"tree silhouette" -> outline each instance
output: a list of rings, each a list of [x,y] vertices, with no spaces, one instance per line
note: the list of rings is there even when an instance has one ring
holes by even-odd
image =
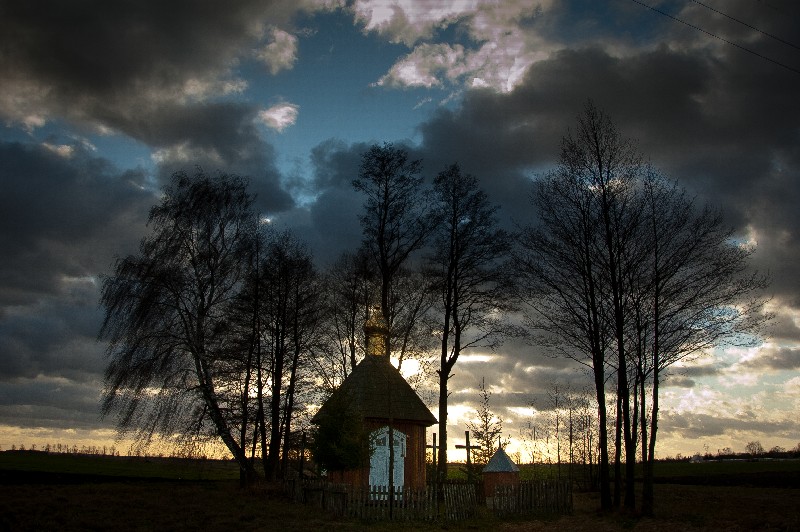
[[[633,509],[636,450],[640,431],[644,464],[643,512],[653,513],[652,469],[657,431],[659,384],[671,364],[723,341],[747,341],[769,317],[762,312],[765,300],[759,294],[768,281],[747,268],[753,248],[741,244],[714,209],[697,207],[684,191],[667,181],[645,163],[631,141],[622,137],[608,116],[589,102],[578,120],[575,132],[564,136],[558,168],[536,181],[533,201],[538,213],[538,224],[523,230],[518,265],[527,282],[528,323],[551,348],[592,368],[599,416],[601,508],[611,508],[606,401],[609,372],[616,376],[615,503],[620,504],[621,450],[625,452],[625,506]]]
[[[498,228],[496,216],[497,207],[491,205],[486,194],[479,189],[476,177],[461,172],[458,165],[454,164],[438,174],[434,182],[436,231],[434,235],[434,249],[428,260],[429,274],[439,295],[436,307],[441,318],[436,327],[440,334],[439,389],[439,407],[438,411],[439,431],[438,474],[441,480],[446,478],[447,456],[447,427],[448,383],[458,358],[465,349],[480,347],[493,349],[500,343],[502,335],[510,333],[511,329],[500,318],[503,313],[513,308],[511,280],[504,260],[510,250],[510,238],[507,232]]]
[[[432,229],[426,198],[424,194],[420,160],[409,160],[407,151],[387,143],[381,146],[375,145],[363,154],[358,176],[353,182],[354,188],[365,195],[364,212],[360,217],[364,238],[364,246],[376,267],[380,281],[380,300],[381,312],[389,327],[389,340],[387,344],[387,357],[392,351],[398,332],[392,297],[398,275],[413,253],[422,248]]]
[[[229,329],[229,309],[242,287],[253,246],[256,222],[244,179],[223,174],[212,178],[199,170],[193,177],[179,172],[174,175],[160,202],[150,210],[149,223],[153,232],[142,240],[138,254],[118,260],[112,274],[103,280],[101,301],[106,313],[99,337],[108,341],[107,355],[110,360],[106,370],[102,409],[104,416],[115,410],[120,431],[134,431],[139,440],[148,441],[156,433],[169,437],[175,433],[190,434],[210,418],[213,433],[220,438],[248,476],[253,475],[252,466],[230,423],[228,397],[218,391],[218,370],[224,359],[223,350]]]

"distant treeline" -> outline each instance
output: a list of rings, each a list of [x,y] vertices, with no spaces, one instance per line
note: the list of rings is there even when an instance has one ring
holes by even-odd
[[[703,453],[697,453],[691,456],[685,456],[679,453],[674,457],[667,457],[660,461],[705,461],[728,460],[778,459],[800,459],[800,443],[790,450],[780,446],[774,446],[768,450],[764,449],[759,441],[748,442],[743,452],[734,452],[729,446],[718,450],[716,454],[711,453],[707,451]]]
[[[207,459],[206,454],[193,453],[184,449],[175,449],[168,453],[158,452],[153,449],[144,449],[131,447],[122,452],[114,445],[109,446],[65,444],[52,444],[48,443],[43,445],[31,444],[29,446],[12,444],[5,452],[43,453],[58,454],[68,454],[98,456],[121,456],[155,458],[178,458]]]

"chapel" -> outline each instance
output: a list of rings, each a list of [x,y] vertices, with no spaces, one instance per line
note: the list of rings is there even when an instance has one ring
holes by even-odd
[[[401,487],[424,488],[426,480],[425,456],[426,434],[427,427],[438,423],[435,417],[400,373],[391,363],[386,348],[388,328],[379,309],[374,309],[364,326],[366,342],[366,355],[313,417],[311,423],[319,423],[330,404],[336,404],[344,396],[361,417],[364,425],[369,431],[372,450],[369,466],[360,469],[330,473],[333,482],[350,484],[354,486],[389,486],[389,472],[392,453],[394,460],[392,484],[396,489]],[[390,433],[395,452],[390,452]]]

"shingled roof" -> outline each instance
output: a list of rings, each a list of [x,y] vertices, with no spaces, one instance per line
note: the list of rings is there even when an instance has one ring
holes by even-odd
[[[504,448],[498,448],[482,471],[485,473],[490,472],[520,472],[519,467],[514,463],[503,449]]]
[[[312,418],[312,423],[318,423],[319,419],[326,415],[327,405],[334,403],[337,398],[346,398],[348,403],[354,406],[365,419],[376,419],[412,422],[427,426],[435,424],[437,420],[396,368],[391,364],[388,357],[370,355],[365,357]]]

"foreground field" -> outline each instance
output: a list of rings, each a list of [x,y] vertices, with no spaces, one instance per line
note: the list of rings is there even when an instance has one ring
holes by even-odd
[[[800,492],[796,470],[786,471],[783,483],[794,487],[762,487],[751,485],[730,485],[733,479],[727,478],[724,485],[656,484],[657,517],[648,519],[619,515],[597,515],[598,500],[595,494],[575,493],[575,513],[571,516],[520,520],[501,520],[485,515],[475,520],[458,523],[403,524],[362,522],[333,518],[316,509],[287,502],[278,490],[264,487],[240,490],[235,480],[180,480],[168,478],[186,478],[188,465],[141,461],[142,468],[152,467],[151,476],[137,476],[130,473],[137,463],[101,462],[99,476],[86,461],[61,462],[62,467],[78,468],[75,472],[22,470],[19,462],[0,460],[0,530],[233,530],[343,530],[464,530],[543,531],[569,530],[598,532],[626,530],[647,531],[686,531],[739,530],[800,531]],[[204,478],[228,476],[233,472],[225,463],[214,466],[205,464]],[[121,477],[108,473],[122,467]]]

